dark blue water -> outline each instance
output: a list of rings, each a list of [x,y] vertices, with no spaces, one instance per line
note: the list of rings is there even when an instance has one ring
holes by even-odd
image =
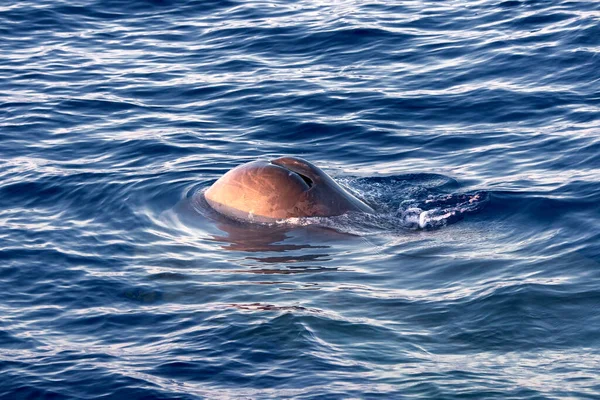
[[[600,398],[600,4],[595,1],[355,1],[325,2],[153,0],[4,0],[0,8],[0,397],[9,399],[298,398]],[[226,222],[210,213],[198,194],[226,171],[244,162],[293,154],[312,161],[377,208],[378,214],[287,221],[267,226]]]

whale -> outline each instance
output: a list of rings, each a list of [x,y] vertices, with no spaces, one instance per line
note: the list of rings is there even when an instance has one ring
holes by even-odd
[[[348,191],[317,166],[302,158],[288,156],[270,160],[259,160],[240,165],[230,170],[217,180],[203,193],[208,204],[219,213],[233,219],[252,222],[268,223],[291,218],[336,216],[351,212],[375,213],[371,206]]]

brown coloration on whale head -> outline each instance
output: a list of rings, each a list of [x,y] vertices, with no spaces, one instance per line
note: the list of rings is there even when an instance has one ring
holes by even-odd
[[[295,217],[326,216],[339,215],[349,211],[374,212],[369,206],[345,190],[319,168],[305,160],[294,157],[283,157],[270,161],[254,161],[232,169],[215,182],[205,193],[206,200],[215,210],[227,216],[250,221],[265,222]]]

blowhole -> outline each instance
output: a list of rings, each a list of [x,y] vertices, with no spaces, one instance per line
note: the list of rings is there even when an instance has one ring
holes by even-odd
[[[310,188],[312,187],[314,183],[313,182],[311,179],[304,175],[298,173],[298,174],[304,181],[309,187]]]

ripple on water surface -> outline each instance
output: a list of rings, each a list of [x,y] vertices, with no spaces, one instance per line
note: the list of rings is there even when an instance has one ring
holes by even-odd
[[[494,398],[594,398],[600,391],[599,191],[600,7],[593,1],[355,2],[81,0],[71,1],[23,0],[0,4],[0,292],[0,398],[345,398],[349,397]],[[201,192],[232,167],[259,158],[270,159],[293,154],[310,160],[378,209],[376,214],[296,220],[265,226],[225,221],[202,204]]]

